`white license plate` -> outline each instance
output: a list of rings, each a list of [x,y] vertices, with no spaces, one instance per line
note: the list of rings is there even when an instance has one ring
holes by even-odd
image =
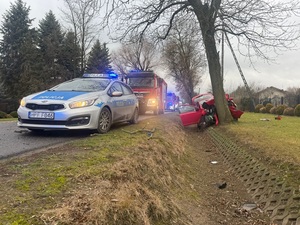
[[[33,118],[44,119],[54,119],[54,113],[52,112],[38,112],[32,111],[34,112],[29,112],[28,115],[29,118]]]
[[[136,97],[139,98],[143,98],[144,97],[143,94],[136,94]]]

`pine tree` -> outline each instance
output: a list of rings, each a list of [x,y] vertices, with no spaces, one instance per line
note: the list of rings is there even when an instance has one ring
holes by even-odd
[[[19,87],[23,85],[20,84],[20,79],[22,72],[22,67],[23,59],[24,54],[21,52],[30,36],[30,32],[34,32],[35,31],[30,29],[32,21],[29,17],[29,13],[30,9],[22,0],[16,0],[15,4],[11,3],[10,8],[3,17],[4,21],[1,27],[2,40],[0,42],[0,47],[1,75],[1,79],[3,86],[5,95],[9,96],[13,99],[19,99],[22,95],[21,91],[20,93]]]
[[[100,42],[98,39],[92,48],[91,52],[90,52],[86,68],[86,72],[91,73],[107,73],[112,71],[110,63],[111,63],[109,54],[109,50],[106,46],[106,43],[105,43],[101,46]]]
[[[64,67],[60,64],[61,60],[61,51],[63,36],[59,22],[56,20],[55,16],[52,11],[48,11],[50,12],[46,14],[45,18],[40,21],[38,32],[39,32],[39,50],[40,48],[43,63],[43,67],[42,71],[44,83],[47,83],[48,88],[62,81],[65,73]]]
[[[21,69],[20,78],[18,84],[18,88],[17,90],[20,96],[23,96],[43,90],[45,87],[40,71],[41,71],[41,60],[40,53],[37,47],[37,33],[35,30],[31,30],[25,38],[24,44],[22,46],[20,50],[21,60],[22,61],[21,65]]]

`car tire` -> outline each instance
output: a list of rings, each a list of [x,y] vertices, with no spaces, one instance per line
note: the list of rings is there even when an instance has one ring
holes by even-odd
[[[112,118],[111,113],[109,109],[105,107],[101,110],[98,121],[98,125],[97,129],[98,133],[102,134],[107,133],[110,129],[112,122]]]
[[[139,113],[139,112],[138,108],[135,108],[134,112],[131,119],[130,118],[129,123],[134,124],[138,123]]]

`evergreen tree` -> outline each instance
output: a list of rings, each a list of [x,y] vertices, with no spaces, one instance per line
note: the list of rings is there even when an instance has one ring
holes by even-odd
[[[64,68],[66,71],[65,78],[66,80],[73,79],[73,78],[81,76],[80,71],[80,47],[76,42],[76,38],[74,32],[67,32],[63,40],[62,46],[61,50],[62,50],[60,61],[59,63],[64,66]]]
[[[31,30],[25,38],[24,44],[22,46],[20,50],[21,61],[21,69],[20,78],[18,84],[18,88],[17,90],[20,94],[20,96],[23,96],[43,90],[45,87],[40,71],[41,71],[41,59],[39,50],[37,47],[37,33],[35,30]]]
[[[101,45],[98,39],[92,48],[91,52],[90,52],[86,68],[86,72],[91,73],[107,73],[112,71],[110,63],[111,63],[109,54],[109,50],[106,46],[106,43],[104,43],[101,47]]]
[[[51,10],[49,13],[47,13],[44,19],[42,19],[39,25],[39,46],[41,53],[43,64],[42,72],[43,76],[44,83],[47,84],[46,89],[56,84],[61,82],[64,78],[65,72],[64,67],[58,62],[61,62],[61,51],[63,36],[59,22],[56,20],[55,16]]]
[[[2,35],[2,39],[0,42],[0,48],[1,74],[1,81],[2,81],[5,94],[11,98],[17,99],[24,95],[20,92],[19,87],[23,85],[20,84],[20,79],[22,72],[22,66],[23,58],[24,54],[21,52],[30,37],[30,33],[35,31],[30,29],[32,21],[29,17],[29,13],[30,9],[22,0],[16,0],[15,4],[11,3],[10,8],[3,17],[4,20],[0,31]]]

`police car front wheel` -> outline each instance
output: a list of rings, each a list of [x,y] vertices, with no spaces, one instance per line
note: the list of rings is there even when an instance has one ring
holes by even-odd
[[[112,119],[110,110],[107,108],[103,108],[100,113],[98,122],[98,126],[97,130],[98,132],[104,134],[102,133],[106,133],[108,132],[110,128],[112,123]]]

